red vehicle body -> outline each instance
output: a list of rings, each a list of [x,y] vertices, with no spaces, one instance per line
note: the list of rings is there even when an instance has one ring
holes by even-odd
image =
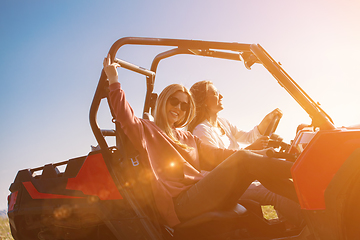
[[[20,170],[10,188],[11,193],[8,198],[8,215],[13,236],[16,240],[31,239],[327,239],[360,239],[360,232],[358,228],[360,208],[358,202],[360,191],[360,130],[336,128],[331,119],[300,87],[259,44],[248,44],[156,38],[129,38],[118,39],[109,50],[110,56],[123,67],[146,76],[147,90],[142,118],[147,118],[154,108],[157,95],[153,92],[157,67],[160,61],[169,57],[181,54],[193,55],[239,61],[243,61],[246,68],[250,69],[253,64],[262,64],[310,116],[313,122],[308,128],[300,131],[290,145],[274,141],[281,148],[274,157],[285,158],[295,162],[291,171],[305,220],[305,226],[295,229],[286,229],[283,222],[272,223],[263,218],[259,211],[259,204],[250,201],[241,202],[239,214],[235,216],[227,212],[214,212],[208,213],[172,228],[162,225],[153,202],[152,195],[146,181],[146,171],[148,163],[139,162],[136,158],[136,153],[119,126],[115,125],[114,130],[101,130],[97,123],[97,114],[101,100],[107,98],[108,83],[103,70],[98,84],[90,110],[90,124],[100,148],[84,156],[37,168]],[[159,54],[154,58],[150,70],[128,63],[115,57],[120,47],[126,45],[168,46],[174,48]],[[105,136],[116,136],[116,146],[108,146]],[[58,166],[66,166],[64,173],[58,170]],[[279,121],[272,126],[274,132]],[[38,170],[43,172],[37,175]]]

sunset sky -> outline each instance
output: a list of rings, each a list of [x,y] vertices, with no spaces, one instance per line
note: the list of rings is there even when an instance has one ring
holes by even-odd
[[[173,38],[248,43],[259,43],[275,60],[279,61],[287,72],[333,119],[337,127],[360,124],[360,60],[360,1],[310,0],[297,1],[281,0],[257,0],[253,1],[233,0],[186,0],[178,1],[158,0],[146,1],[142,0],[122,1],[111,0],[95,1],[84,0],[46,1],[0,1],[0,133],[1,160],[0,165],[0,210],[7,208],[6,196],[18,170],[37,167],[88,154],[91,145],[97,145],[89,124],[89,109],[102,67],[102,62],[112,44],[118,39],[126,36]],[[278,107],[283,110],[284,116],[276,132],[288,142],[294,137],[297,124],[310,122],[310,118],[262,66],[255,66],[249,71],[239,62],[183,56],[178,56],[159,63],[155,91],[159,93],[167,84],[181,83],[188,87],[198,80],[211,79],[223,95],[224,110],[219,114],[227,118],[241,129],[248,130],[260,122],[267,113]],[[137,115],[141,116],[144,101],[145,83],[144,78],[138,74],[121,70],[120,81]],[[146,68],[150,68],[151,60],[165,48],[128,46],[118,52],[118,57]],[[99,114],[99,124],[105,128],[112,127],[105,104]]]

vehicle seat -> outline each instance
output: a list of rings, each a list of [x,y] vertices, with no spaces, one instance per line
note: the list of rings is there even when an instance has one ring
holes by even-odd
[[[126,183],[122,189],[122,191],[127,191],[130,198],[128,201],[132,201],[135,205],[141,209],[154,224],[162,228],[160,217],[157,211],[155,202],[153,198],[151,186],[149,186],[150,182],[146,181],[137,181],[145,178],[147,170],[151,168],[150,167],[147,162],[141,162],[137,161],[138,152],[135,150],[125,134],[121,130],[120,126],[117,126],[117,134],[119,141],[118,149],[119,153],[119,168],[117,172],[120,180]],[[187,221],[181,223],[172,228],[165,226],[166,230],[176,239],[185,239],[189,240],[195,237],[202,239],[209,236],[222,234],[234,231],[240,228],[245,230],[248,226],[249,222],[253,222],[252,215],[245,207],[240,204],[236,204],[232,209],[220,211],[207,212]]]
[[[55,178],[59,176],[60,172],[57,167],[52,164],[48,164],[44,166],[41,177],[42,179],[45,178]]]

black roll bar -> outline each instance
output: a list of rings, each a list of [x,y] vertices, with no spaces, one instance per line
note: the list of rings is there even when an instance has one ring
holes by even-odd
[[[240,61],[244,61],[245,67],[249,69],[253,63],[261,63],[276,78],[278,82],[303,108],[310,116],[313,120],[313,123],[325,129],[333,129],[335,128],[331,119],[296,83],[271,57],[259,44],[248,44],[236,43],[193,40],[175,39],[153,38],[126,37],[118,40],[112,45],[108,53],[112,61],[118,62],[121,66],[146,76],[147,88],[143,113],[149,113],[150,108],[153,108],[152,104],[155,76],[158,64],[163,59],[180,54],[187,54],[226,59]],[[134,45],[165,46],[174,47],[176,48],[160,53],[153,60],[150,71],[146,69],[116,58],[116,54],[120,47],[126,45]],[[102,70],[100,78],[90,109],[90,124],[96,139],[100,147],[103,151],[107,150],[110,151],[104,137],[97,123],[96,118],[100,102],[103,98],[107,98],[108,94],[108,83],[104,71]],[[111,115],[115,118],[113,111],[111,109]]]
[[[250,44],[219,42],[210,41],[190,40],[174,39],[152,38],[126,37],[118,40],[112,45],[108,53],[110,55],[111,61],[119,61],[119,64],[130,70],[137,72],[146,76],[147,80],[147,87],[148,89],[145,101],[144,112],[148,112],[149,108],[147,103],[151,103],[151,97],[153,89],[155,74],[151,74],[151,72],[156,73],[156,69],[147,70],[145,69],[129,63],[125,63],[121,60],[115,58],[116,54],[120,47],[127,45],[140,45],[163,46],[177,47],[179,49],[193,49],[192,52],[187,52],[187,54],[195,54],[208,55],[212,53],[209,49],[214,49],[241,52],[250,52]],[[104,71],[102,71],[99,81],[90,109],[89,120],[90,118],[90,124],[95,137],[101,149],[110,154],[110,151],[105,139],[97,123],[97,113],[102,99],[107,97],[107,93],[108,83]],[[219,56],[221,54],[222,58],[228,58],[224,55],[228,56],[232,55],[231,59],[241,60],[237,54],[221,53],[215,53]],[[179,50],[183,52],[188,50]],[[115,116],[112,111],[113,118]]]
[[[198,55],[196,56],[210,57],[224,59],[232,60],[241,61],[240,53],[235,53],[218,51],[206,49],[192,49],[176,48],[161,53],[156,56],[153,61],[151,66],[150,71],[156,73],[159,62],[164,59],[177,55],[181,54]],[[154,108],[154,102],[151,100],[153,92],[154,86],[154,80],[147,78],[147,90],[144,107],[143,114],[143,119],[146,113],[150,113],[150,108]]]
[[[194,40],[173,39],[157,38],[148,38],[130,37],[126,37],[118,40],[113,44],[109,51],[110,56],[112,61],[113,61],[117,52],[119,48],[126,44],[137,45],[142,45],[165,46],[170,46],[186,49],[210,49],[227,50],[239,52],[250,52],[250,44],[244,44],[233,42],[235,43],[221,42],[208,41]]]
[[[90,125],[92,129],[94,135],[100,147],[104,154],[108,156],[106,157],[110,157],[111,154],[108,150],[108,146],[106,141],[104,137],[101,132],[101,130],[98,125],[97,122],[97,114],[99,109],[100,103],[103,98],[107,97],[107,93],[108,83],[106,75],[104,71],[105,70],[102,70],[98,84],[96,89],[90,109],[89,116]]]

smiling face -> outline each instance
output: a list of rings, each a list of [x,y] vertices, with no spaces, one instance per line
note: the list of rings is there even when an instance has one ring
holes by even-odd
[[[223,109],[222,100],[223,97],[216,88],[213,84],[209,84],[208,89],[206,96],[205,104],[206,104],[209,115],[216,114]]]
[[[166,113],[168,122],[171,127],[175,127],[175,123],[183,119],[185,115],[186,111],[186,107],[185,106],[189,104],[189,98],[187,94],[181,91],[177,91],[172,95],[170,97],[167,101],[166,106]]]

